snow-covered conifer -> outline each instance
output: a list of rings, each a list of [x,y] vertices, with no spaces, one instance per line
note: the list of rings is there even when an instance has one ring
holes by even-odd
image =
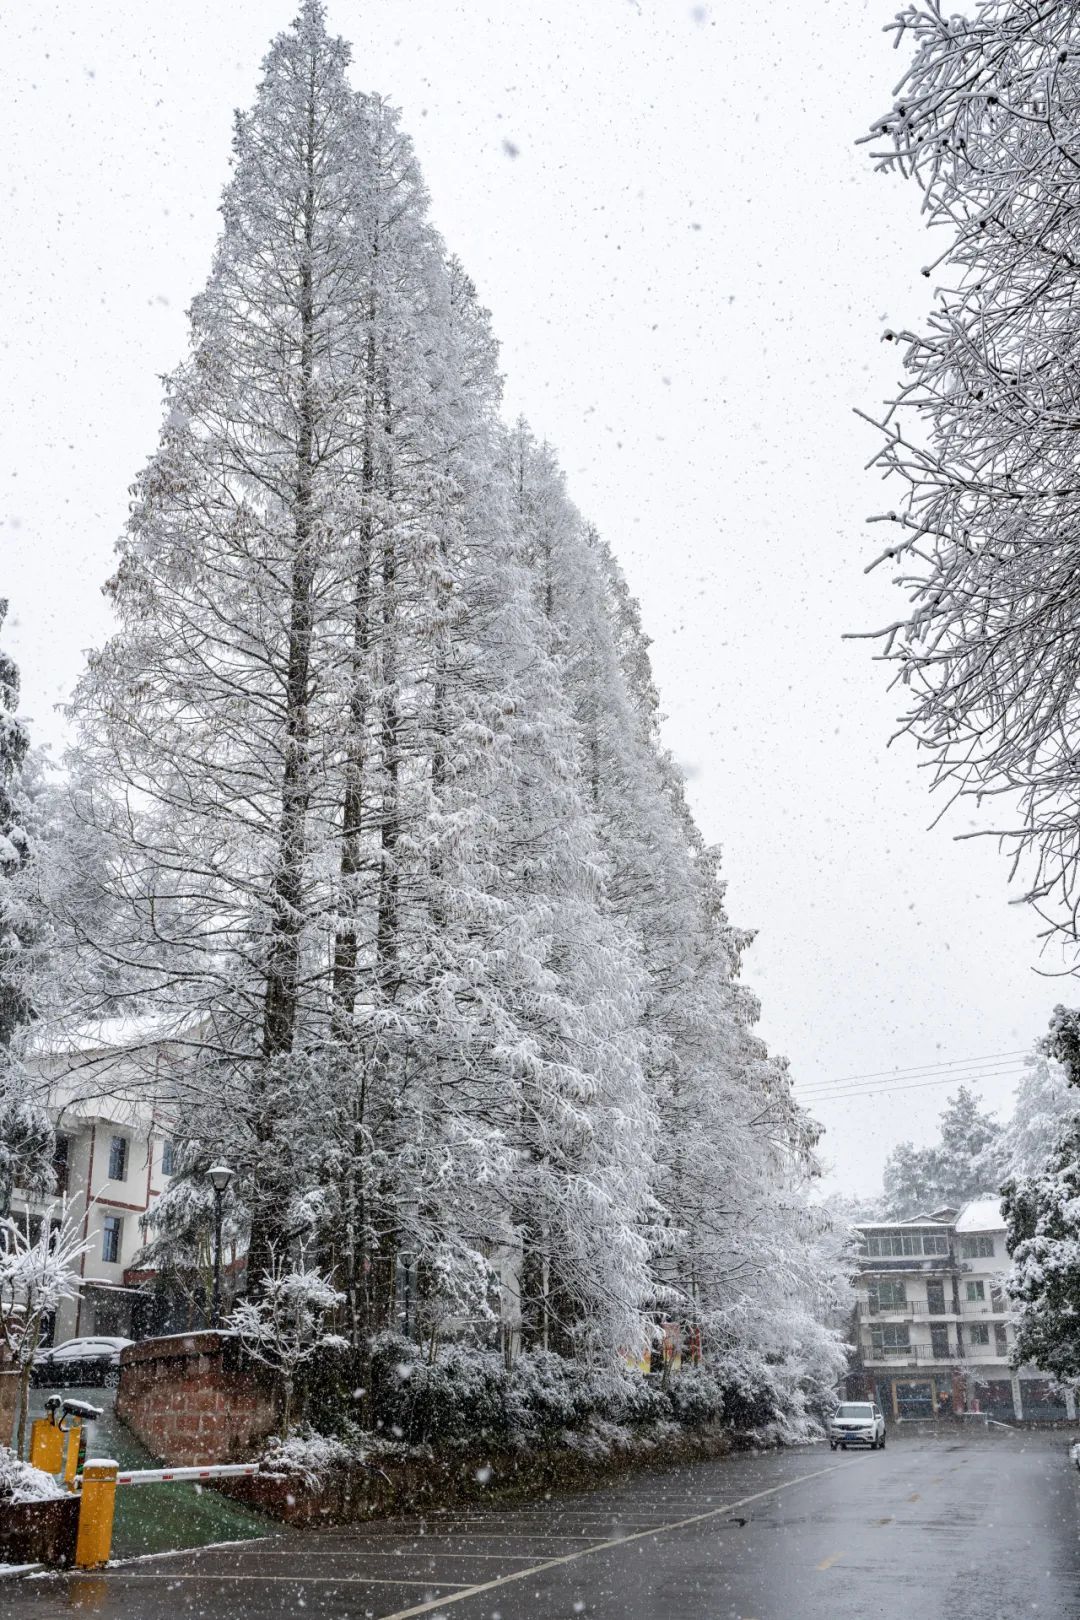
[[[18,668],[11,656],[0,647],[0,1217],[7,1215],[15,1183],[40,1191],[51,1187],[53,1130],[38,1089],[22,1062],[28,1029],[35,1012],[36,991],[42,970],[44,921],[39,907],[35,905],[33,853],[23,776],[30,748],[29,733],[18,712],[20,689]],[[8,612],[8,601],[0,599],[0,631]]]

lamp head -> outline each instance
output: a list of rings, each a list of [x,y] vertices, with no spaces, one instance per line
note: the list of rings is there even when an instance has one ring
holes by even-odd
[[[207,1175],[216,1193],[223,1193],[234,1178],[235,1172],[230,1166],[223,1164],[215,1164],[209,1168]]]

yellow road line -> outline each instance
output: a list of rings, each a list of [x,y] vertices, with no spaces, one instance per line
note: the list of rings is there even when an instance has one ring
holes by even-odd
[[[836,1553],[829,1556],[817,1564],[816,1568],[819,1572],[827,1570],[839,1561],[843,1557],[843,1553]]]
[[[602,1542],[531,1566],[454,1593],[448,1597],[423,1603],[385,1616],[381,1620],[408,1620],[450,1606],[473,1596],[488,1592],[605,1550],[617,1548],[642,1539],[704,1522],[828,1474],[859,1465],[851,1462],[825,1467],[781,1484],[683,1519]]]

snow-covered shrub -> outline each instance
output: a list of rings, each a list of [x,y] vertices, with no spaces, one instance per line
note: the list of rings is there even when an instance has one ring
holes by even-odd
[[[67,1494],[52,1476],[26,1462],[22,1461],[10,1447],[0,1445],[0,1503],[21,1503],[52,1500],[63,1497]]]
[[[259,1462],[259,1472],[275,1476],[300,1476],[308,1485],[317,1486],[335,1469],[349,1463],[352,1454],[350,1448],[338,1439],[317,1433],[305,1426],[288,1437],[271,1437]]]
[[[287,1437],[298,1370],[321,1349],[336,1348],[345,1343],[339,1336],[325,1332],[325,1320],[344,1298],[317,1269],[305,1267],[303,1253],[297,1263],[276,1259],[262,1277],[259,1297],[238,1302],[226,1323],[239,1336],[248,1354],[278,1375],[284,1395],[283,1432]]]
[[[724,1391],[719,1380],[706,1367],[685,1367],[672,1379],[667,1393],[673,1416],[685,1428],[698,1428],[719,1421],[725,1414]]]
[[[414,1342],[390,1331],[379,1336],[374,1343],[371,1368],[373,1407],[376,1423],[382,1434],[411,1443],[433,1443],[467,1436],[487,1439],[506,1432],[508,1425],[507,1398],[507,1376],[501,1355],[456,1344],[445,1346],[432,1362],[422,1359]]]
[[[571,1428],[585,1416],[582,1388],[583,1369],[576,1364],[552,1352],[537,1350],[520,1355],[508,1380],[507,1400],[510,1425],[516,1433],[537,1434]]]

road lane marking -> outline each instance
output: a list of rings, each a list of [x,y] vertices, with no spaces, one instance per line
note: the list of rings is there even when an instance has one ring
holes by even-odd
[[[836,1553],[829,1556],[817,1564],[816,1568],[819,1572],[827,1570],[839,1561],[843,1557],[843,1553]]]
[[[612,1539],[531,1566],[454,1593],[448,1597],[427,1602],[383,1616],[381,1620],[409,1620],[459,1602],[570,1563],[595,1553],[623,1546],[651,1536],[701,1523],[825,1475],[859,1466],[852,1461],[829,1466],[695,1515]]]
[[[920,1493],[916,1491],[909,1496],[907,1500],[911,1503],[918,1502],[921,1498]]]
[[[312,1584],[339,1585],[343,1584],[370,1585],[420,1585],[429,1590],[443,1587],[459,1591],[464,1596],[475,1588],[463,1588],[463,1583],[435,1578],[429,1575],[412,1578],[391,1578],[362,1575],[290,1575],[275,1575],[240,1573],[170,1571],[164,1574],[137,1571],[118,1566],[107,1573],[116,1576],[115,1584],[132,1580],[225,1582],[242,1582],[304,1586]],[[75,1575],[76,1582],[83,1577]],[[437,1601],[431,1606],[438,1607]]]

